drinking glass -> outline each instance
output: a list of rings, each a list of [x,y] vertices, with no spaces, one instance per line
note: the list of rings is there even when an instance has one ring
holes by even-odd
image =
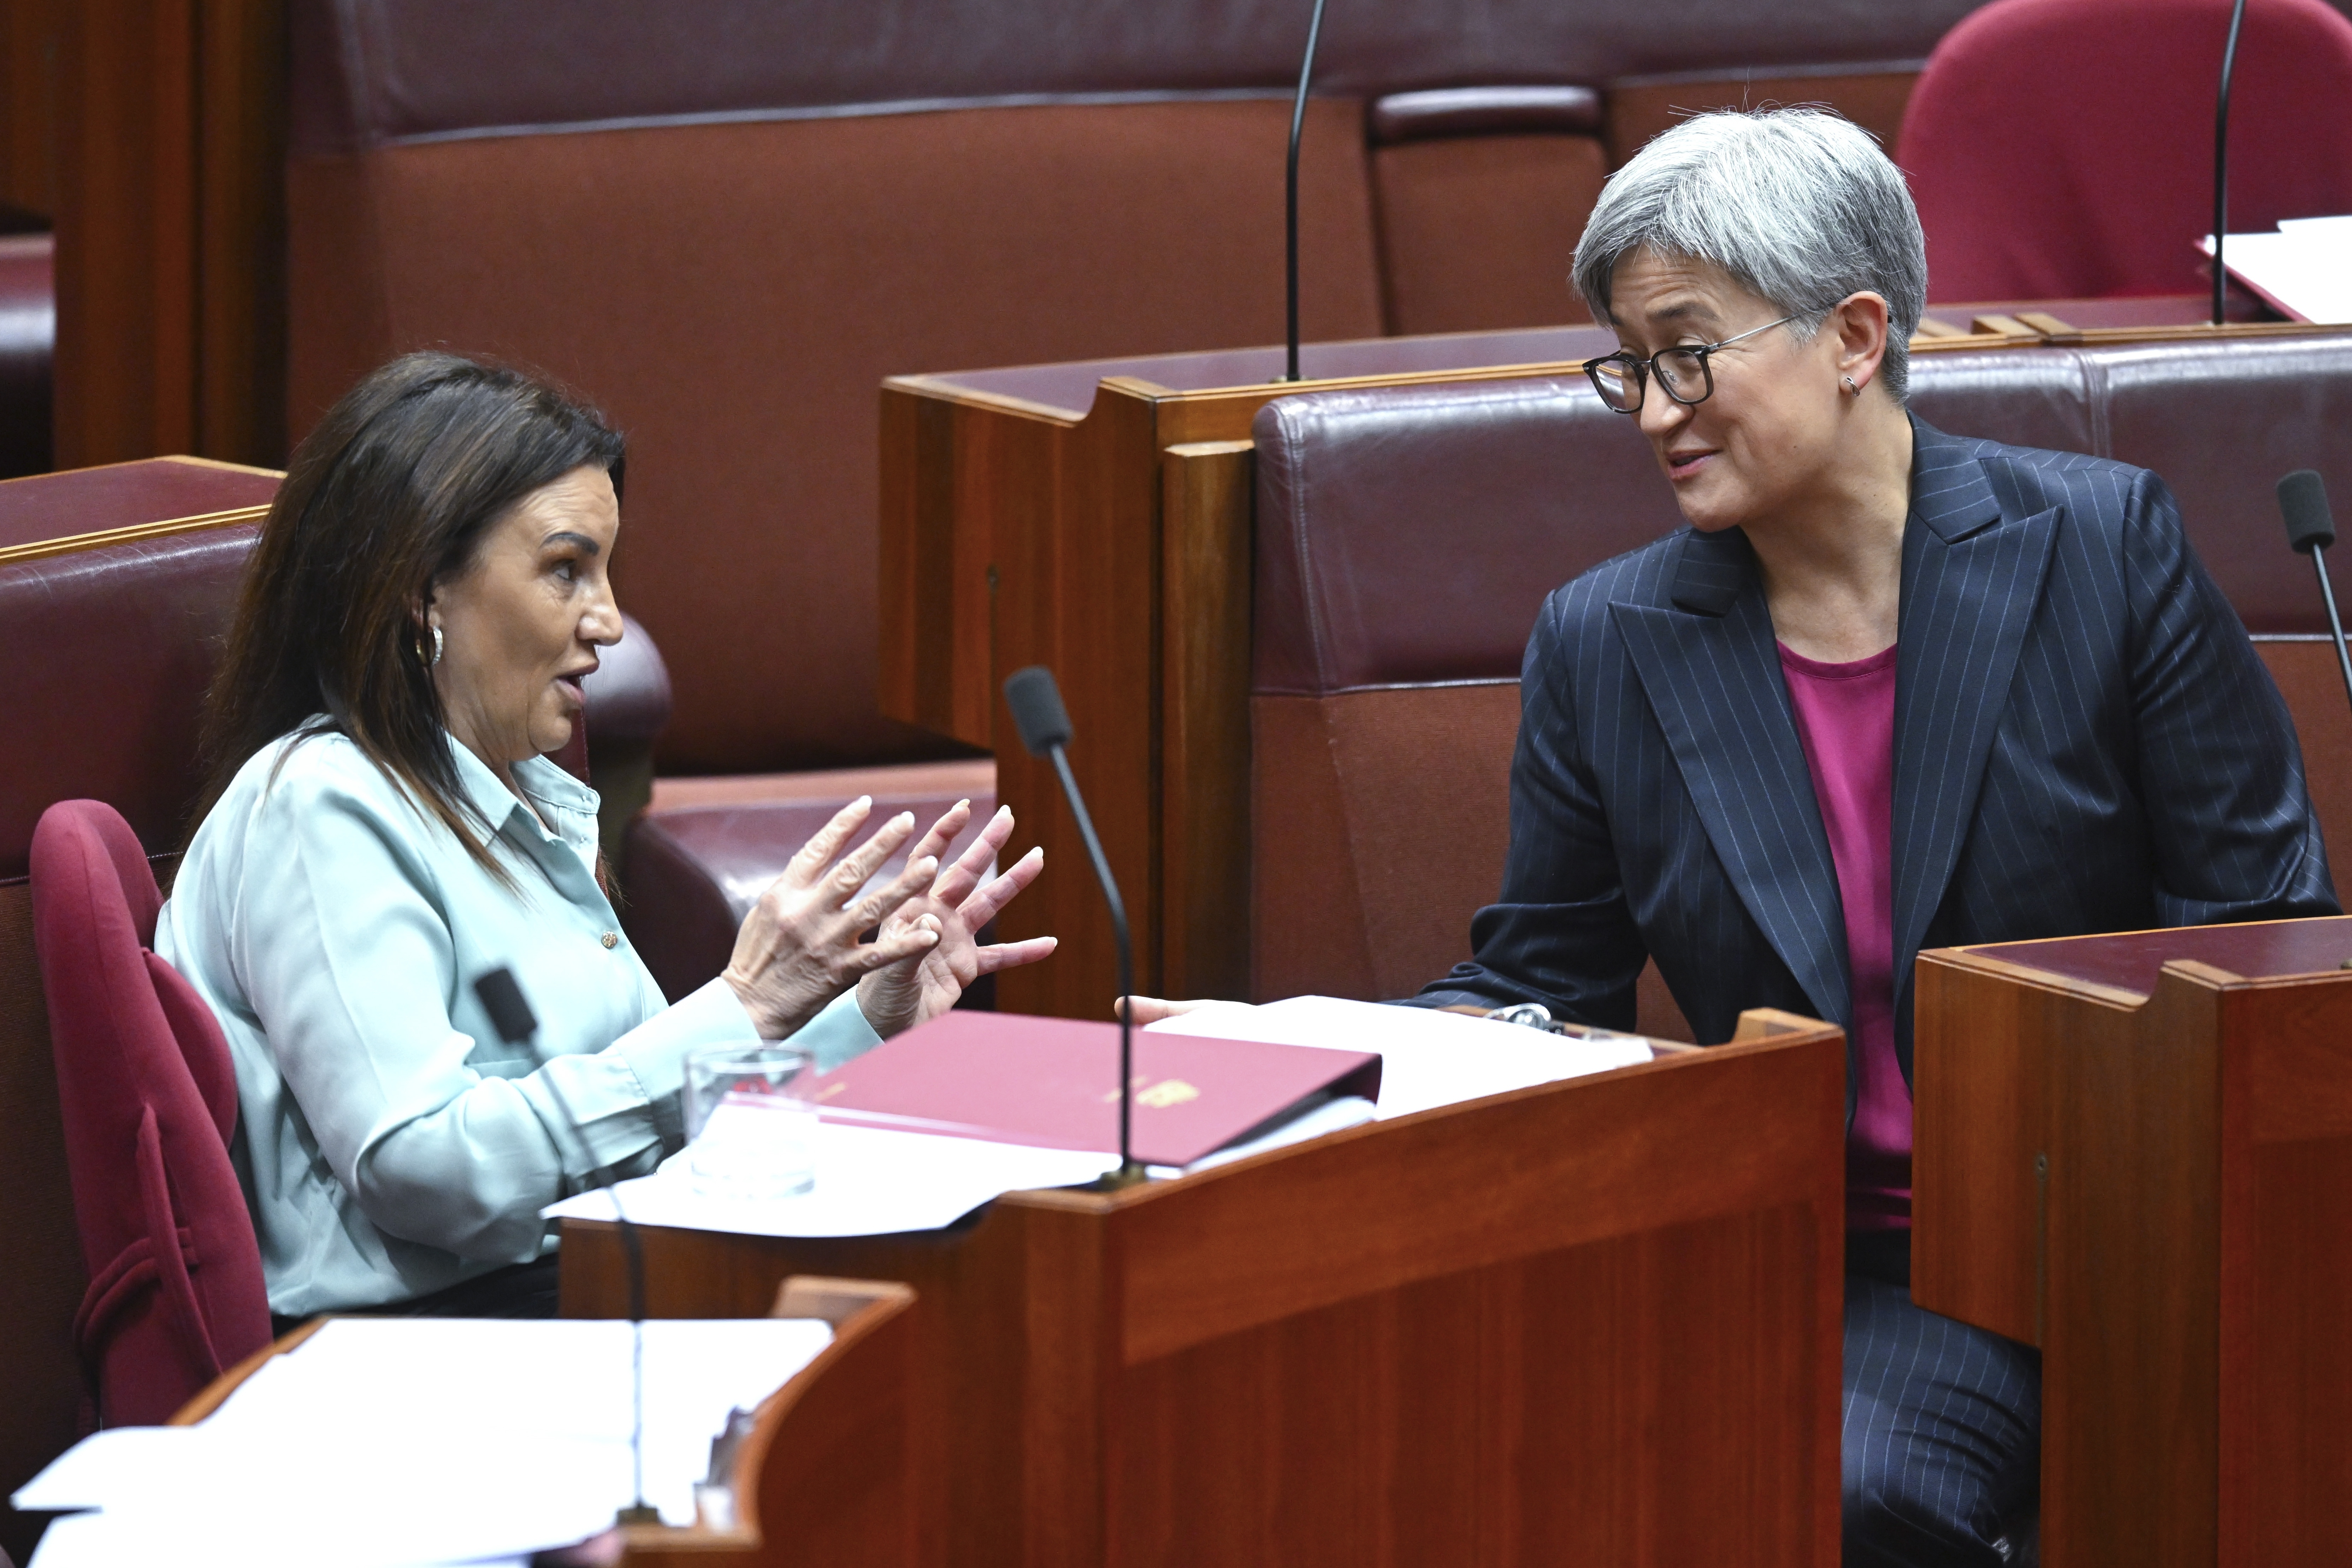
[[[688,1164],[698,1192],[742,1198],[774,1198],[805,1193],[814,1186],[815,1107],[794,1089],[812,1064],[808,1053],[782,1046],[760,1044],[708,1047],[688,1055],[685,1071],[684,1123],[688,1138]]]

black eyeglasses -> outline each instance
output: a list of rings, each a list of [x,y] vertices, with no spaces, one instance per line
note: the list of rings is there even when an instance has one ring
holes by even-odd
[[[1687,406],[1704,402],[1715,391],[1707,358],[1716,352],[1797,319],[1790,315],[1713,343],[1678,346],[1664,350],[1645,360],[1625,351],[1585,363],[1585,371],[1604,404],[1616,412],[1637,413],[1643,402],[1645,383],[1653,374],[1670,398]]]

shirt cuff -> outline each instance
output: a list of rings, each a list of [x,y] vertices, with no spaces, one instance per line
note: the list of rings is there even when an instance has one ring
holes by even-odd
[[[857,1006],[857,993],[854,984],[789,1038],[790,1045],[811,1053],[816,1072],[829,1072],[881,1044],[881,1038]]]
[[[714,1046],[754,1044],[758,1034],[734,989],[722,977],[712,981],[621,1037],[612,1048],[635,1077],[666,1147],[676,1147],[683,1140],[681,1096],[685,1058],[693,1051]]]

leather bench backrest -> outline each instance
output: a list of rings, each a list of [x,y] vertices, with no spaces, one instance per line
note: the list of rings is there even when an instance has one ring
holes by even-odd
[[[1495,896],[1507,837],[1506,792],[1523,644],[1545,595],[1585,569],[1681,525],[1670,491],[1633,423],[1604,409],[1581,378],[1307,395],[1270,403],[1259,415],[1253,784],[1255,994],[1397,994],[1413,989],[1465,954],[1468,914]],[[2113,457],[2158,471],[2179,497],[2193,544],[2254,634],[2306,637],[2326,628],[2309,563],[2287,550],[2273,491],[2281,473],[2316,466],[2338,499],[2352,489],[2352,335],[2230,342],[1922,353],[1913,361],[1913,407],[1945,431]],[[2352,724],[2325,644],[2284,640],[2263,645],[2312,756],[2315,799],[2334,843],[2352,846]]]
[[[9,1132],[0,1142],[0,1226],[9,1237],[8,1265],[0,1279],[0,1491],[15,1489],[74,1440],[82,1390],[71,1329],[86,1279],[68,1173],[46,1005],[34,948],[28,869],[32,834],[42,812],[56,800],[88,795],[121,810],[152,857],[174,850],[197,784],[195,761],[199,709],[257,527],[242,521],[58,549],[54,541],[226,513],[233,518],[264,507],[276,488],[276,475],[184,460],[156,460],[0,483],[0,668],[9,671],[0,784],[0,1110]]]
[[[606,407],[634,440],[623,589],[668,655],[677,697],[661,762],[671,772],[819,767],[937,754],[940,743],[876,713],[877,385],[884,374],[1263,343],[1281,337],[1282,149],[1306,7],[1108,6],[1075,0],[820,0],[782,7],[762,0],[576,0],[555,24],[530,0],[298,0],[292,8],[296,97],[289,184],[291,417],[298,432],[374,362],[425,342],[505,356],[551,370]],[[1465,12],[1387,3],[1330,18],[1302,160],[1304,331],[1310,339],[1492,324],[1491,310],[1571,320],[1564,259],[1604,160],[1589,129],[1500,125],[1477,137],[1401,137],[1368,163],[1362,104],[1416,89],[1532,81],[1579,86],[1656,72],[1916,62],[1975,0],[1894,8],[1838,1],[1696,0],[1672,12],[1625,4],[1603,18],[1541,0],[1483,0]]]

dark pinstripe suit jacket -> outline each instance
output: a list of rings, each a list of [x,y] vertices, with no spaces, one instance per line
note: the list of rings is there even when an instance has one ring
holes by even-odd
[[[1893,874],[1898,1054],[1910,1073],[1913,959],[1923,947],[2338,911],[2290,718],[2234,613],[2191,552],[2168,490],[2152,473],[2104,459],[1948,437],[1918,422],[1902,566],[1893,800]],[[1741,1008],[1765,1005],[1851,1024],[1850,974],[1838,884],[1780,666],[1761,584],[1744,534],[1685,530],[1588,572],[1549,596],[1527,648],[1503,895],[1473,921],[1475,959],[1422,994],[1423,1003],[1535,1001],[1588,1023],[1630,1029],[1643,956],[1653,955],[1702,1042],[1727,1039]]]

